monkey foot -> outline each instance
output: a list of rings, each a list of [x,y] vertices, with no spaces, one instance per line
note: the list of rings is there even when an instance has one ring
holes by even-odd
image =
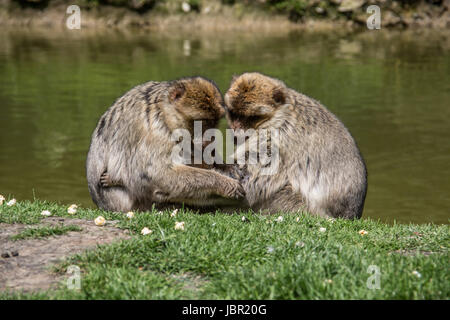
[[[111,180],[109,175],[106,171],[101,175],[100,180],[100,185],[105,188],[110,187],[112,187],[114,185]]]

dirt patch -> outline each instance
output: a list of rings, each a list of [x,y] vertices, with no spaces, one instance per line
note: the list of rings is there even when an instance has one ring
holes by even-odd
[[[0,290],[6,290],[11,291],[20,290],[27,292],[38,290],[44,290],[56,287],[57,283],[62,280],[63,276],[52,273],[50,267],[54,264],[59,262],[66,257],[90,249],[94,249],[97,245],[109,243],[113,241],[130,237],[128,230],[123,230],[114,226],[118,221],[109,221],[104,227],[98,227],[92,221],[52,217],[43,219],[41,223],[36,225],[10,224],[0,223]],[[63,235],[37,239],[29,239],[13,241],[10,237],[28,228],[34,228],[46,226],[66,226],[75,225],[81,227],[81,231],[67,233]]]

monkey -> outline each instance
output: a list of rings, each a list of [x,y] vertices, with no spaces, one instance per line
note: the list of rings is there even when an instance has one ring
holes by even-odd
[[[270,213],[306,211],[314,215],[325,217],[356,219],[361,217],[367,192],[367,171],[365,163],[356,142],[348,130],[338,118],[319,102],[288,87],[280,80],[255,72],[233,77],[229,88],[224,97],[227,121],[232,129],[255,130],[248,140],[253,142],[237,146],[235,156],[240,152],[248,152],[248,148],[255,148],[255,138],[262,129],[275,129],[279,136],[277,140],[267,139],[268,151],[278,150],[279,159],[277,170],[269,174],[261,174],[266,165],[261,163],[240,165],[245,179],[240,178],[245,191],[247,204],[255,211],[261,211]]]
[[[217,86],[210,80],[200,77],[190,77],[171,81],[158,82],[152,81],[134,87],[117,100],[100,118],[92,136],[86,162],[86,169],[89,191],[94,202],[99,208],[110,211],[123,212],[134,210],[149,210],[154,207],[159,208],[166,208],[168,204],[185,204],[189,206],[200,207],[236,201],[244,197],[243,188],[237,180],[213,170],[173,162],[171,156],[177,141],[170,138],[176,129],[186,129],[193,138],[194,122],[201,121],[202,129],[214,128],[220,118],[224,115],[223,98]]]

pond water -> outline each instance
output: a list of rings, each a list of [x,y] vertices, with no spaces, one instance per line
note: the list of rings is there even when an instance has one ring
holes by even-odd
[[[126,32],[112,31],[96,32],[79,30],[54,32],[50,30],[2,30],[0,37],[0,194],[12,195],[18,199],[42,198],[67,204],[74,203],[94,207],[89,195],[85,175],[85,160],[92,132],[100,116],[116,99],[133,86],[149,80],[164,80],[193,75],[201,75],[214,80],[223,92],[227,89],[232,75],[248,71],[258,71],[282,79],[289,86],[320,101],[341,119],[354,136],[366,161],[369,174],[369,189],[363,216],[390,222],[449,223],[450,212],[450,34],[383,31],[366,31],[352,34],[292,32],[283,34],[250,34],[243,33],[166,35],[158,33],[131,31]]]

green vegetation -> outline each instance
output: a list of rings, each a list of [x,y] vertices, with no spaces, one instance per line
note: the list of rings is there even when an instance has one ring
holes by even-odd
[[[12,240],[18,240],[34,238],[42,238],[51,236],[62,235],[67,233],[71,231],[79,231],[83,230],[78,226],[74,225],[69,225],[67,226],[54,226],[34,228],[30,228],[23,231],[18,234],[11,237]]]
[[[189,211],[180,210],[176,217],[171,217],[169,212],[158,213],[154,211],[138,213],[131,220],[122,214],[79,208],[75,216],[68,216],[66,206],[40,201],[23,201],[11,207],[0,206],[0,223],[39,223],[41,210],[49,210],[56,216],[83,218],[92,220],[101,215],[110,220],[119,220],[119,227],[129,229],[134,236],[130,239],[102,246],[93,251],[72,256],[57,267],[55,271],[64,274],[69,265],[78,265],[82,271],[82,287],[80,291],[65,289],[62,285],[59,291],[42,292],[29,295],[18,293],[1,293],[0,298],[71,299],[179,299],[183,298],[204,299],[447,299],[450,295],[448,259],[450,241],[448,225],[415,225],[397,224],[389,225],[367,219],[355,221],[341,220],[329,220],[302,214],[294,215],[282,214],[282,221],[276,216],[265,216],[249,212],[230,215],[220,213],[199,215]],[[371,283],[370,266],[376,266],[380,273],[380,289],[368,289],[367,282]],[[175,221],[185,221],[185,230],[174,230]],[[144,236],[139,232],[145,227],[152,229],[152,233]],[[360,230],[367,230],[367,235],[360,235]]]
[[[377,5],[383,10],[385,26],[404,26],[408,24],[417,23],[421,20],[428,20],[432,16],[439,19],[442,10],[446,10],[444,2],[440,1],[410,0],[384,1],[380,0],[370,2],[358,0],[316,0],[312,1],[306,0],[77,0],[73,1],[39,0],[6,0],[6,8],[18,7],[23,8],[29,7],[37,9],[43,9],[60,5],[66,2],[71,4],[75,4],[88,9],[107,7],[124,8],[133,12],[144,13],[154,11],[161,13],[177,14],[182,13],[196,12],[221,14],[230,7],[235,8],[237,12],[260,12],[272,14],[282,14],[295,23],[309,18],[335,20],[339,19],[346,20],[351,20],[358,24],[364,25],[367,18],[366,9],[370,3]],[[181,7],[183,2],[189,4],[188,10]],[[439,6],[441,10],[436,10]]]
[[[309,6],[307,1],[301,0],[269,0],[268,4],[274,9],[279,12],[284,13],[289,13],[289,19],[294,21],[298,21],[307,14],[307,9],[311,6]]]

